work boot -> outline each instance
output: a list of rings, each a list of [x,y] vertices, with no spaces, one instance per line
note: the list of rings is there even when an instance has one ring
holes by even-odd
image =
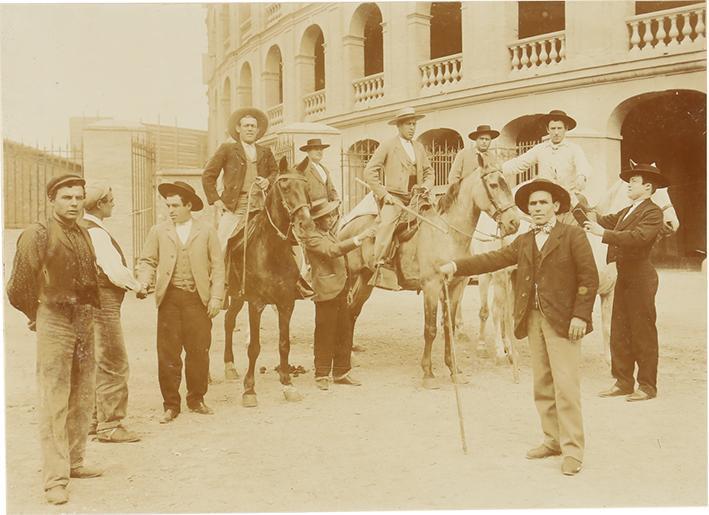
[[[66,487],[62,485],[58,485],[51,488],[45,491],[45,497],[48,503],[56,505],[65,504],[68,500],[68,494],[66,490]]]

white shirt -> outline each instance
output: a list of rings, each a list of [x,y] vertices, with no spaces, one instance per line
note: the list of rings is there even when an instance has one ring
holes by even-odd
[[[401,144],[411,161],[415,163],[416,161],[416,157],[413,145],[411,141],[400,137]]]
[[[141,286],[139,282],[134,278],[132,271],[123,264],[120,254],[113,244],[108,231],[100,219],[90,214],[84,213],[84,219],[92,222],[99,226],[88,228],[88,232],[90,236],[96,255],[97,264],[112,283],[119,287],[136,291],[140,290]]]
[[[323,183],[327,183],[327,174],[319,163],[315,163],[315,162],[311,160],[311,163],[320,176]]]
[[[192,217],[189,220],[183,223],[175,223],[175,229],[180,240],[183,245],[185,244],[189,236],[191,230],[192,224]]]
[[[543,231],[541,231],[535,234],[535,239],[536,245],[538,250],[541,250],[548,239],[549,238],[549,234]],[[554,215],[549,222],[552,228],[552,230],[556,223],[556,218]]]
[[[564,140],[557,145],[548,140],[536,145],[523,154],[502,164],[502,171],[506,174],[524,172],[537,163],[539,176],[557,182],[570,192],[577,189],[577,175],[583,175],[587,180],[586,188],[582,191],[591,206],[595,206],[598,201],[598,196],[592,181],[593,171],[581,147],[574,143]],[[573,194],[572,201],[576,202]]]
[[[244,150],[246,157],[251,161],[255,161],[256,159],[257,152],[254,144],[249,144],[242,141],[241,142],[242,146]]]

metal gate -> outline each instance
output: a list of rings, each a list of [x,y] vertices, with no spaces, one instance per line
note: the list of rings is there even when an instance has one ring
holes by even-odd
[[[501,163],[518,156],[526,152],[533,147],[541,142],[541,140],[531,140],[529,141],[518,141],[515,147],[505,147],[496,149],[497,157],[500,163]],[[532,179],[538,175],[538,165],[534,164],[527,170],[516,174],[516,183],[509,185],[513,187],[524,182]]]
[[[352,145],[348,150],[341,153],[342,182],[341,186],[343,211],[348,212],[357,205],[368,192],[367,188],[355,180],[355,178],[364,179],[363,174],[366,165],[379,145],[380,143],[374,140],[369,139],[359,141]]]
[[[449,145],[447,141],[444,141],[443,145],[437,144],[435,140],[429,145],[425,147],[429,160],[434,171],[434,193],[443,193],[446,189],[448,182],[448,178],[449,172],[455,157],[462,147],[457,145],[453,146]]]
[[[132,237],[134,264],[141,253],[143,244],[151,227],[155,222],[155,161],[156,157],[155,146],[150,137],[133,137],[132,142],[132,223],[133,227]]]
[[[290,166],[293,167],[297,165],[295,162],[295,150],[292,137],[290,136],[280,136],[273,144],[271,148],[277,164],[278,165],[280,160],[284,157],[286,157]]]

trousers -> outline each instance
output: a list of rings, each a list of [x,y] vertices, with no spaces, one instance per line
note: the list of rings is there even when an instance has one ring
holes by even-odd
[[[327,377],[332,372],[334,378],[342,377],[351,370],[351,354],[353,338],[353,332],[347,304],[347,286],[335,298],[325,301],[315,303],[314,359],[315,377]]]
[[[580,374],[581,341],[573,342],[566,337],[559,335],[548,322],[539,310],[535,309],[530,311],[528,322],[528,336],[532,366],[535,404],[539,415],[544,436],[544,445],[553,450],[560,450],[563,456],[570,456],[582,462],[585,444],[581,409]]]
[[[157,336],[158,374],[164,409],[171,409],[178,413],[181,409],[181,399],[179,391],[182,375],[182,350],[185,349],[185,377],[187,389],[187,406],[192,407],[202,402],[208,387],[209,363],[209,350],[211,343],[211,331],[212,323],[207,313],[206,307],[202,302],[197,292],[190,292],[169,286],[158,309]]]
[[[39,396],[39,426],[43,463],[44,490],[57,486],[67,486],[70,476],[70,470],[82,466],[95,394],[95,375],[93,307],[89,305],[78,305],[61,307],[40,303],[36,320],[37,342],[36,370]]]
[[[106,288],[100,287],[99,292],[101,308],[94,311],[95,352],[96,364],[96,398],[93,421],[99,431],[108,430],[119,426],[127,414],[129,365],[120,318],[121,314],[121,306],[125,295],[125,291],[114,288]]]
[[[396,228],[398,218],[403,210],[398,205],[392,204],[384,204],[381,209],[379,214],[380,220],[375,237],[374,248],[374,264],[384,261],[392,241],[393,235]]]
[[[655,396],[657,391],[658,345],[655,299],[658,287],[658,277],[654,267],[649,262],[628,267],[619,263],[612,312],[610,342],[611,354],[611,369],[617,387],[628,392],[634,390],[635,384],[634,370],[637,362],[637,380],[639,388],[651,396]]]

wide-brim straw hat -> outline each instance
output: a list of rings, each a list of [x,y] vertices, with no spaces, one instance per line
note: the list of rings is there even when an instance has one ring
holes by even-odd
[[[186,197],[186,201],[191,203],[191,211],[200,211],[204,205],[202,200],[196,193],[193,187],[182,181],[176,181],[173,183],[163,183],[158,185],[158,190],[161,196],[164,198],[178,194],[182,195]]]
[[[552,110],[547,114],[542,116],[541,120],[544,126],[547,127],[549,122],[553,120],[560,120],[564,121],[567,130],[571,130],[576,127],[577,123],[574,119],[561,110]]]
[[[301,146],[299,149],[300,151],[307,152],[308,150],[321,149],[325,149],[331,146],[328,144],[323,144],[320,138],[316,138],[312,139],[308,139],[305,145]]]
[[[310,214],[312,219],[315,220],[324,216],[335,210],[339,207],[340,203],[339,201],[328,201],[327,198],[322,198],[313,202],[310,209]]]
[[[490,125],[479,125],[476,130],[472,132],[468,135],[469,139],[473,140],[473,141],[477,139],[480,135],[486,134],[490,135],[491,139],[495,139],[500,135],[499,131],[492,129]]]
[[[633,176],[641,175],[645,180],[654,184],[656,188],[664,188],[670,185],[669,181],[654,164],[636,164],[631,161],[629,168],[624,170],[620,173],[620,178],[627,183]]]
[[[239,141],[239,134],[237,130],[241,119],[246,116],[251,116],[257,120],[258,128],[258,132],[256,138],[258,141],[267,132],[269,125],[268,116],[262,111],[254,107],[246,107],[236,110],[230,117],[227,124],[227,131],[234,140]]]
[[[392,119],[387,123],[390,125],[397,125],[402,122],[406,120],[412,119],[416,120],[426,117],[422,114],[417,114],[413,107],[407,107],[398,111]]]
[[[557,215],[569,211],[571,202],[569,193],[560,185],[550,180],[542,178],[536,178],[518,187],[515,196],[515,203],[525,214],[529,214],[529,198],[531,194],[537,191],[546,191],[551,193],[553,201],[558,201],[560,205]]]

